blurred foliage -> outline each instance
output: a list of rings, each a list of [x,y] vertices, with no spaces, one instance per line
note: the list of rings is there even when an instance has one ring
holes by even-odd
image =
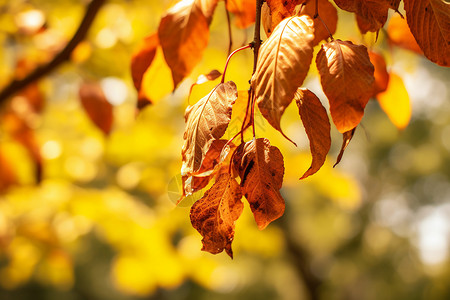
[[[339,149],[341,138],[334,132],[332,155],[318,174],[301,182],[297,179],[309,166],[308,142],[292,104],[283,119],[285,132],[298,143],[298,149],[287,142],[260,117],[256,116],[257,135],[268,137],[285,155],[286,171],[282,193],[287,203],[286,215],[263,231],[257,229],[248,205],[237,223],[233,261],[224,254],[214,256],[201,251],[201,237],[189,223],[189,205],[201,195],[195,195],[177,207],[173,205],[180,193],[180,156],[187,92],[197,76],[224,67],[228,45],[224,3],[220,1],[211,28],[210,45],[202,62],[178,90],[135,116],[136,95],[129,73],[130,54],[145,36],[156,30],[161,13],[176,2],[145,0],[125,1],[114,0],[104,4],[87,37],[76,49],[71,60],[38,83],[46,104],[41,113],[34,113],[28,124],[33,131],[43,167],[42,182],[36,185],[36,165],[25,144],[17,140],[3,122],[0,128],[0,174],[2,178],[0,199],[0,299],[308,299],[313,292],[323,299],[449,299],[450,200],[450,74],[448,69],[440,68],[408,51],[388,48],[382,32],[375,46],[381,46],[391,68],[404,79],[413,107],[412,122],[404,131],[398,131],[374,100],[369,104],[364,119],[341,164],[333,170],[332,164]],[[70,40],[82,17],[87,0],[0,1],[0,86],[6,85],[15,76],[17,62],[25,59],[36,65],[47,62]],[[108,137],[90,121],[78,98],[78,90],[83,81],[98,81],[113,108],[114,120]],[[253,58],[249,50],[233,57],[226,77],[236,82],[240,90],[247,90]],[[359,36],[352,14],[341,12],[337,35],[374,44],[374,35]],[[240,46],[251,39],[253,29],[239,30],[233,25],[234,47]],[[306,85],[323,100],[315,70],[311,70]],[[191,99],[199,99],[213,87],[213,82],[194,87]],[[16,97],[1,108],[3,114],[18,101]],[[230,123],[229,136],[237,129]]]

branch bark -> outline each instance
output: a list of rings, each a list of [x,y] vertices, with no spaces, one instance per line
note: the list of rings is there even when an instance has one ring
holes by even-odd
[[[77,30],[72,38],[63,50],[56,55],[49,63],[39,67],[29,74],[24,78],[20,80],[12,80],[0,93],[0,105],[6,101],[12,96],[33,82],[47,75],[64,62],[69,59],[72,52],[80,42],[84,40],[98,12],[106,0],[92,0],[87,7],[86,12]]]
[[[261,45],[260,31],[261,25],[261,10],[264,0],[257,0],[256,3],[256,14],[255,27],[253,45],[254,53],[254,57],[253,74],[256,70],[257,62],[258,59],[259,49]]]

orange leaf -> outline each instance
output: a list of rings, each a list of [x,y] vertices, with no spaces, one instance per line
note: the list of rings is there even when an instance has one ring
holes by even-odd
[[[241,145],[237,148],[233,158],[233,163],[234,167],[241,179],[241,185],[243,192],[249,203],[256,222],[260,230],[264,229],[268,224],[282,216],[285,209],[285,203],[279,191],[282,185],[284,170],[284,164],[282,155],[278,148],[271,146],[269,140],[262,138],[254,139]]]
[[[318,0],[318,7],[321,19],[325,22],[332,35],[336,32],[338,17],[336,8],[327,0]],[[315,37],[313,43],[315,45],[319,44],[323,40],[329,39],[329,34],[326,28],[323,24],[318,18],[313,19],[314,23],[314,33]],[[308,0],[304,6],[303,5],[301,9],[299,14],[306,14],[313,18],[315,13],[315,0]]]
[[[383,110],[387,115],[393,124],[399,129],[404,129],[409,123],[411,116],[412,111],[408,93],[401,78],[397,74],[391,73],[388,87],[384,92],[377,95],[377,99],[380,105]]]
[[[219,1],[220,0],[197,0],[197,2],[207,20],[208,24],[210,24],[212,20],[213,15],[216,7]]]
[[[141,88],[142,80],[145,72],[151,64],[156,54],[157,47],[159,46],[159,41],[157,33],[155,33],[146,37],[143,42],[135,52],[132,56],[131,61],[131,73],[134,85],[138,92]]]
[[[161,46],[163,50],[165,59],[172,72],[174,87],[176,88],[183,79],[190,74],[194,67],[200,62],[203,53],[208,44],[209,34],[208,21],[202,10],[201,4],[194,0],[185,0],[178,3],[168,11],[166,15],[161,20],[158,30],[158,34]]]
[[[255,22],[256,12],[256,0],[226,0],[226,7],[228,11],[236,16],[236,26],[240,28],[247,28]]]
[[[252,78],[251,83],[254,90],[258,106],[262,114],[269,122],[272,126],[283,134],[280,125],[281,116],[286,108],[292,101],[297,90],[302,84],[308,72],[313,55],[313,21],[309,16],[304,15],[299,17],[292,17],[284,20],[276,27],[273,33],[265,42],[262,46],[259,52],[257,68]]]
[[[409,28],[406,20],[399,15],[396,14],[391,17],[389,21],[387,30],[388,34],[388,41],[389,43],[417,53],[422,55],[423,52],[417,43]]]
[[[323,44],[316,58],[317,67],[321,78],[321,82],[323,90],[327,96],[330,104],[330,110],[333,121],[339,131],[343,133],[356,127],[362,119],[364,113],[364,109],[372,93],[374,78],[374,67],[370,61],[366,46],[356,45],[349,41],[336,40],[326,44]]]
[[[367,0],[363,1],[359,0],[334,0],[338,7],[342,9],[350,12],[354,12],[360,19],[358,23],[364,24],[362,28],[360,27],[362,33],[369,31],[375,32],[382,28],[385,23],[387,19],[388,14],[388,10],[391,5],[391,1],[387,0]]]
[[[272,25],[272,19],[270,9],[266,2],[264,2],[261,9],[261,23],[263,28],[265,32],[267,37],[269,37],[271,34],[273,30]]]
[[[243,211],[242,194],[239,184],[228,174],[221,174],[218,178],[215,183],[205,194],[202,198],[193,204],[190,213],[191,222],[193,226],[203,237],[202,241],[203,245],[202,250],[215,254],[219,253],[225,250],[228,255],[233,259],[233,254],[231,245],[234,238],[235,226],[235,222],[239,217]]]
[[[101,130],[107,135],[110,133],[112,127],[113,119],[113,109],[111,104],[107,100],[100,85],[96,83],[83,83],[80,88],[79,93],[81,103],[85,111],[93,123]]]
[[[307,0],[292,0],[288,1],[284,0],[266,0],[267,5],[270,9],[271,19],[271,31],[273,31],[276,26],[283,20],[294,15],[295,13],[296,6],[305,2]]]
[[[374,67],[374,78],[375,78],[372,96],[373,97],[379,93],[380,93],[386,90],[389,82],[389,73],[387,72],[386,63],[383,57],[383,56],[372,51],[368,51],[370,60]]]
[[[222,83],[215,87],[212,92],[200,100],[195,104],[187,108],[185,113],[186,129],[184,133],[184,144],[182,148],[182,158],[183,162],[181,172],[182,176],[191,176],[199,170],[213,141],[221,138],[225,132],[231,117],[232,107],[238,95],[236,85],[231,81],[226,83]]]
[[[18,183],[15,172],[14,171],[7,157],[0,150],[0,194],[6,191],[9,187]]]
[[[325,109],[316,95],[307,89],[299,89],[296,95],[296,101],[299,108],[299,113],[306,131],[308,137],[310,141],[310,146],[312,157],[312,162],[310,167],[303,175],[300,179],[303,179],[317,172],[324,163],[331,146],[330,125],[327,113]]]
[[[440,0],[405,0],[404,6],[405,6],[407,22],[411,31],[420,47],[423,51],[426,57],[436,64],[443,66],[450,66],[450,3]]]
[[[353,129],[343,133],[343,143],[341,147],[341,149],[336,162],[333,166],[334,167],[338,164],[339,164],[343,156],[345,150],[349,144],[351,140],[352,139],[356,129],[356,127]]]

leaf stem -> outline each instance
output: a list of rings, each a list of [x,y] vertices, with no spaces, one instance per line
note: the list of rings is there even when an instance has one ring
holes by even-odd
[[[226,71],[230,60],[232,56],[236,53],[240,51],[251,47],[251,44],[249,44],[234,50],[228,57],[225,66],[222,76],[221,83],[224,83]]]

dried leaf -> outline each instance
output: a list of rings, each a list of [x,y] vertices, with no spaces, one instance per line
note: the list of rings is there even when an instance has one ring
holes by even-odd
[[[202,198],[193,204],[190,214],[191,222],[193,226],[203,237],[202,241],[203,245],[202,250],[215,254],[219,253],[225,250],[228,255],[233,259],[233,254],[231,246],[234,236],[235,222],[239,217],[243,211],[242,194],[239,184],[228,174],[222,174],[216,181],[214,185],[208,190]]]
[[[269,37],[271,34],[273,30],[272,25],[272,18],[269,6],[268,7],[267,2],[264,2],[261,8],[261,23],[265,32],[267,37]]]
[[[195,0],[185,0],[178,3],[168,11],[166,15],[161,20],[158,30],[158,34],[161,46],[163,50],[165,59],[172,72],[173,83],[175,88],[186,76],[190,74],[193,69],[201,59],[204,51],[208,44],[209,36],[208,20],[204,14],[200,3]]]
[[[262,46],[259,52],[257,67],[251,83],[254,90],[257,103],[262,114],[269,122],[272,126],[283,134],[280,125],[281,116],[286,108],[292,101],[297,90],[302,84],[308,72],[313,55],[313,20],[308,16],[304,15],[299,17],[292,17],[283,21],[278,25],[273,33]]]
[[[190,88],[189,95],[192,93],[192,90],[195,85],[199,85],[205,83],[209,81],[212,81],[220,77],[223,74],[219,71],[214,69],[215,70],[211,70],[208,74],[202,74],[198,76],[197,81],[193,84],[192,84]]]
[[[377,99],[380,105],[383,110],[387,115],[393,124],[399,129],[404,129],[409,123],[411,116],[412,111],[408,93],[401,78],[397,75],[395,73],[391,73],[388,87],[384,92],[377,95]]]
[[[356,129],[356,127],[353,129],[343,133],[343,144],[342,144],[340,152],[337,158],[336,162],[333,166],[333,168],[340,163],[341,160],[343,156],[345,150],[349,144],[351,140],[352,139]]]
[[[404,4],[406,12],[406,18],[410,29],[420,47],[423,51],[426,57],[436,64],[443,66],[450,66],[450,3],[442,0],[405,0]]]
[[[184,144],[182,148],[182,156],[183,162],[181,172],[182,176],[191,176],[199,170],[208,151],[213,141],[221,138],[225,132],[231,117],[232,105],[237,98],[237,92],[236,85],[231,81],[226,83],[222,83],[215,87],[212,92],[200,100],[195,104],[187,108],[185,113],[186,129],[184,133]]]
[[[389,43],[405,49],[410,50],[416,53],[423,55],[422,49],[420,48],[410,30],[406,20],[399,15],[395,14],[389,20],[387,29],[388,35],[388,41]]]
[[[107,135],[110,133],[112,127],[113,121],[113,109],[111,104],[107,100],[100,85],[96,83],[83,83],[80,88],[79,93],[81,103],[85,111],[93,123],[101,130]]]
[[[233,163],[234,167],[241,179],[241,185],[243,192],[249,203],[256,222],[260,230],[264,229],[268,224],[282,216],[285,209],[285,203],[279,191],[282,185],[284,170],[283,156],[276,146],[271,146],[269,140],[262,138],[258,139],[254,139],[241,145],[237,148],[233,158]]]
[[[349,41],[336,40],[329,43],[323,44],[316,58],[317,67],[321,78],[321,82],[323,90],[327,96],[330,104],[330,110],[333,121],[339,131],[343,133],[356,127],[362,119],[364,113],[364,109],[372,93],[374,78],[374,68],[370,61],[366,47],[361,45],[355,45]]]
[[[236,18],[235,22],[237,27],[242,28],[247,28],[255,22],[256,12],[256,0],[226,0],[226,8],[230,13],[234,14]]]
[[[157,33],[151,35],[144,38],[143,42],[133,54],[131,60],[131,73],[134,85],[137,91],[139,92],[141,88],[142,79],[146,71],[151,64],[156,54],[157,47],[159,46],[159,41]]]
[[[331,34],[333,34],[336,32],[338,17],[336,8],[327,0],[318,0],[318,7],[321,19],[325,22]],[[313,43],[315,45],[319,44],[322,40],[326,40],[329,38],[329,34],[326,28],[319,18],[313,19],[314,23],[314,33],[315,37]],[[315,0],[308,0],[304,6],[303,5],[299,13],[300,14],[304,14],[308,15],[313,18],[315,13]]]
[[[350,12],[354,12],[360,19],[358,23],[364,24],[363,28],[362,33],[366,33],[368,31],[376,32],[383,27],[387,19],[388,14],[388,10],[391,5],[391,0],[367,0],[363,1],[359,0],[334,0],[337,6],[342,9]]]
[[[271,19],[271,24],[270,29],[271,27],[272,32],[279,23],[286,18],[290,17],[295,15],[295,10],[297,5],[304,3],[307,0],[288,0],[290,1],[282,0],[266,0],[267,5],[270,9]]]
[[[299,109],[299,113],[306,131],[308,137],[310,141],[310,146],[312,157],[312,162],[310,167],[303,175],[300,179],[303,179],[317,172],[324,163],[331,146],[330,124],[327,113],[325,109],[316,95],[307,89],[299,89],[296,95],[296,102]]]
[[[387,71],[386,63],[383,57],[379,54],[372,51],[368,51],[370,60],[374,67],[374,77],[375,79],[373,89],[372,97],[386,90],[388,86],[389,80],[389,74]]]

